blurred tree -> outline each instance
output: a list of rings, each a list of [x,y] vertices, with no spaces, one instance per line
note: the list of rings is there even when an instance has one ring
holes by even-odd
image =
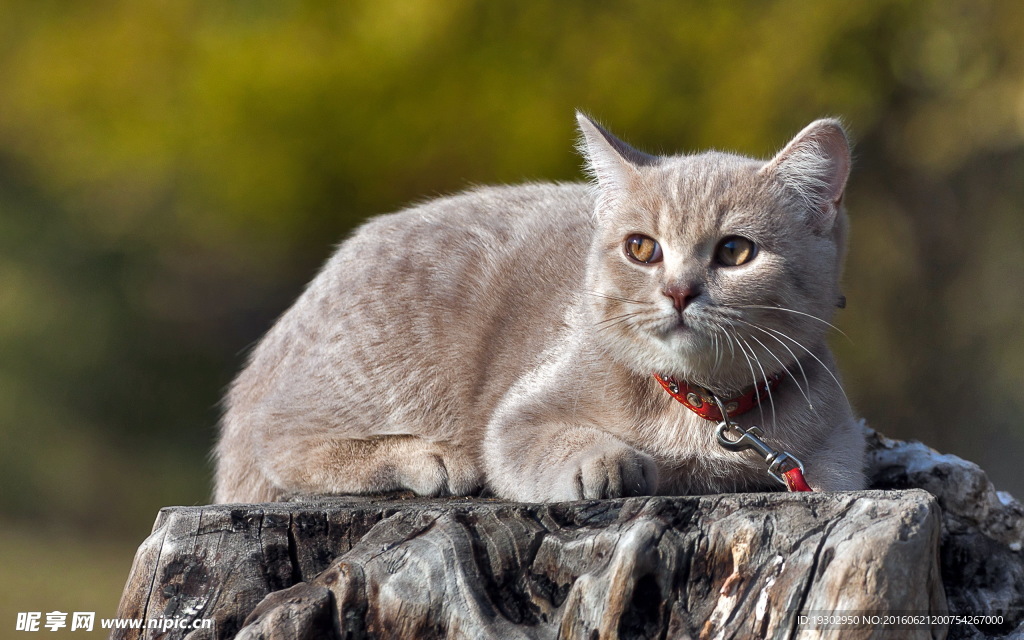
[[[1017,2],[680,2],[598,2],[520,3],[408,0],[328,2],[48,2],[0,4],[0,411],[0,513],[33,519],[72,515],[78,525],[139,536],[160,504],[206,501],[209,451],[221,392],[242,362],[242,353],[287,306],[341,237],[364,217],[470,184],[577,178],[572,111],[581,107],[648,150],[668,152],[718,147],[767,156],[812,118],[842,115],[860,142],[849,196],[854,234],[846,280],[850,306],[838,319],[853,343],[837,342],[851,398],[876,427],[895,436],[915,436],[986,465],[1001,485],[1024,494],[1014,467],[1024,447],[1020,425],[1024,348],[1021,263],[1024,192],[1024,11]]]

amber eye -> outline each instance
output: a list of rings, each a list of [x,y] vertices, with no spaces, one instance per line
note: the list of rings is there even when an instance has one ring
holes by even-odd
[[[728,266],[738,266],[746,263],[753,259],[757,253],[757,248],[753,241],[740,236],[730,236],[723,239],[718,246],[716,253],[716,258],[721,265]]]
[[[663,259],[661,247],[657,241],[648,236],[637,234],[633,234],[626,238],[624,247],[626,255],[632,260],[644,264],[649,264],[659,262]]]

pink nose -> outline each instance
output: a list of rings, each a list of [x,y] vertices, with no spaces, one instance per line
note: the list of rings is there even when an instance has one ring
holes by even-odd
[[[683,286],[674,284],[666,286],[663,290],[663,294],[673,300],[673,305],[676,310],[681,313],[688,305],[699,293],[696,286]]]

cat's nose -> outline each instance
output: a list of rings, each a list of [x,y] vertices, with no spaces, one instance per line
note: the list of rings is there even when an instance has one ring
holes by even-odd
[[[673,300],[673,306],[680,314],[699,293],[698,287],[691,285],[686,285],[672,284],[663,288],[663,294]]]

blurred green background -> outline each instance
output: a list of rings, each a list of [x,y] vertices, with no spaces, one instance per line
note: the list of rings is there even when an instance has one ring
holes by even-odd
[[[1023,496],[1024,399],[1024,6],[1014,0],[943,2],[670,2],[378,0],[335,2],[53,1],[0,3],[0,629],[12,629],[16,611],[86,610],[112,616],[133,555],[160,506],[208,501],[217,404],[249,347],[293,300],[342,236],[365,217],[477,183],[578,179],[573,110],[583,108],[642,149],[667,152],[719,148],[767,157],[813,118],[835,114],[847,121],[858,145],[848,198],[853,233],[845,289],[850,304],[837,320],[852,341],[835,340],[850,397],[875,428],[896,437],[914,438],[982,464],[999,487]]]

